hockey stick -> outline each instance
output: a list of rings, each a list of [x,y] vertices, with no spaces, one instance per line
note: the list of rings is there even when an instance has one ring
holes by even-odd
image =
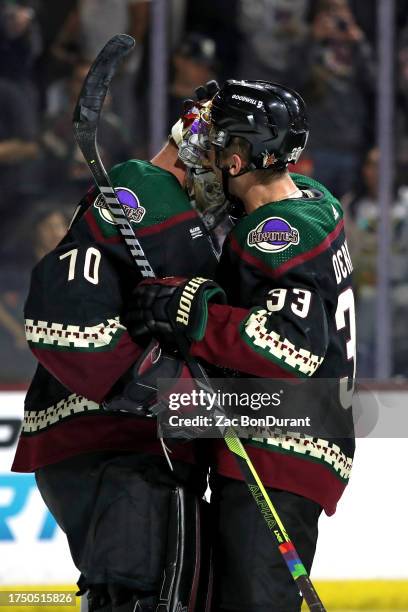
[[[124,239],[135,262],[144,278],[151,278],[155,276],[121,204],[118,199],[99,155],[97,143],[97,132],[101,110],[112,78],[121,59],[133,49],[135,42],[133,38],[127,35],[119,34],[110,39],[98,55],[90,69],[82,87],[74,112],[73,119],[74,131],[77,142],[91,171],[97,186],[103,195],[108,208]]]
[[[124,239],[135,262],[144,278],[154,277],[155,275],[139,242],[112,185],[98,153],[97,132],[99,118],[109,85],[119,62],[134,46],[134,41],[130,36],[119,34],[111,39],[101,51],[92,65],[83,85],[74,113],[74,130],[76,139],[98,187],[104,196],[107,206],[117,225],[120,233]],[[268,527],[277,541],[279,550],[289,570],[310,610],[324,612],[325,609],[280,519],[278,514],[249,457],[242,443],[233,429],[229,428],[224,435],[226,444],[235,457],[241,469],[244,478],[263,516]],[[206,387],[210,387],[208,379],[203,379],[203,373],[189,353],[188,343],[182,338],[178,338],[179,349],[197,382]]]

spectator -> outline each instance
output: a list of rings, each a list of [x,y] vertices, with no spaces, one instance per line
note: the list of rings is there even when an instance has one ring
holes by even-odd
[[[314,163],[314,176],[323,183],[338,197],[354,189],[363,157],[370,144],[370,128],[372,121],[371,99],[375,97],[376,69],[371,48],[367,42],[362,31],[357,25],[346,0],[320,0],[311,28],[311,36],[304,50],[306,63],[302,68],[305,83],[304,94],[308,105],[312,135],[308,149]]]
[[[42,143],[44,155],[43,166],[44,179],[48,189],[55,194],[64,191],[66,196],[70,196],[73,201],[80,199],[90,182],[90,176],[88,167],[75,141],[72,125],[72,113],[84,80],[91,64],[83,61],[73,67],[72,76],[59,87],[59,102],[55,105],[56,111],[50,116],[46,117],[42,134]],[[101,154],[107,167],[111,166],[128,158],[131,152],[131,146],[119,117],[112,111],[109,97],[105,102],[98,132],[98,142]]]
[[[186,30],[189,32],[197,32],[207,37],[211,37],[215,42],[219,61],[219,77],[221,82],[232,77],[237,75],[238,65],[238,56],[239,46],[241,42],[238,28],[239,0],[217,0],[217,2],[187,2],[186,10]]]
[[[136,0],[80,0],[69,14],[53,46],[54,56],[62,62],[74,65],[82,58],[89,62],[93,61],[101,49],[110,38],[118,33],[127,33],[133,36],[137,43],[136,48],[126,59],[111,86],[112,101],[114,112],[118,115],[133,137],[137,102],[135,94],[135,81],[140,65],[148,21],[148,1]]]
[[[197,33],[190,33],[186,37],[175,53],[173,59],[173,66],[174,72],[170,88],[170,93],[168,110],[169,116],[169,126],[173,125],[180,115],[183,100],[192,97],[196,88],[210,80],[217,78],[216,69],[217,65],[216,56],[216,48],[215,43],[212,39]]]
[[[13,82],[0,79],[0,209],[2,216],[2,234],[6,235],[10,225],[14,223],[14,219],[24,213],[28,195],[25,189],[24,173],[27,169],[27,161],[37,158],[38,152],[35,130],[30,120],[31,116],[27,111],[27,104],[24,96]],[[14,204],[19,201],[18,209]]]
[[[54,207],[40,205],[33,215],[28,216],[24,221],[24,227],[19,235],[14,233],[13,245],[9,245],[9,250],[2,254],[2,258],[6,263],[2,267],[0,278],[0,337],[1,383],[21,383],[29,381],[34,372],[35,362],[27,346],[24,330],[23,308],[29,285],[30,271],[34,264],[55,247],[65,234],[68,226],[68,221],[66,215]]]
[[[239,46],[238,77],[260,79],[279,82],[295,89],[298,89],[299,77],[303,69],[303,60],[304,46],[308,31],[307,18],[311,0],[252,0],[240,0],[239,9],[238,25],[242,39]]]
[[[35,12],[31,8],[9,0],[0,0],[0,78],[7,79],[18,85],[21,91],[33,107],[37,108],[38,103],[33,71],[34,63],[41,51],[42,45],[40,31],[35,18]]]
[[[397,63],[397,72],[396,76],[397,82],[397,101],[395,121],[395,138],[397,165],[401,183],[404,183],[406,179],[406,172],[408,165],[408,23],[401,33],[398,46]]]
[[[348,231],[349,245],[354,266],[357,303],[358,363],[358,373],[360,377],[373,377],[375,373],[373,360],[375,352],[375,320],[378,244],[378,219],[379,215],[378,196],[378,186],[380,161],[378,149],[374,148],[367,154],[362,170],[362,186],[359,192],[347,196],[342,200],[349,218]],[[391,289],[390,299],[392,304],[393,319],[393,373],[408,376],[408,331],[406,325],[406,305],[408,298],[408,201],[405,188],[397,194],[391,211],[392,227],[392,241],[390,265]]]
[[[378,2],[363,2],[360,0],[349,0],[351,8],[358,24],[364,31],[369,41],[371,46],[375,48],[377,45],[377,38],[378,34],[377,30],[378,12]],[[408,11],[408,0],[395,0],[396,27],[398,32],[403,28],[406,23]]]

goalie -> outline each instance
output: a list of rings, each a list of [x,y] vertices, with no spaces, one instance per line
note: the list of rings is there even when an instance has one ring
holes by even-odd
[[[178,606],[204,609],[208,594],[199,582],[201,496],[206,489],[207,467],[194,441],[164,443],[158,439],[156,422],[150,409],[156,402],[145,377],[182,378],[191,376],[180,360],[160,352],[155,345],[146,347],[132,340],[123,322],[126,303],[142,277],[128,253],[102,196],[93,187],[77,207],[65,239],[34,268],[25,311],[27,340],[39,364],[26,397],[24,419],[12,470],[19,472],[35,472],[38,485],[45,502],[67,536],[74,563],[81,572],[80,592],[88,592],[90,611],[109,612],[153,611],[159,602],[168,610],[180,610]],[[189,105],[182,121],[175,126],[172,137],[151,163],[133,159],[115,167],[109,175],[150,263],[158,275],[201,276],[212,279],[218,259],[207,230],[184,191],[188,168],[178,159],[178,146],[199,114],[200,103]],[[137,406],[136,415],[121,412],[123,397]],[[117,397],[118,412],[106,412],[104,405]],[[138,384],[141,373],[145,376],[143,386]],[[205,573],[204,553],[201,566]]]

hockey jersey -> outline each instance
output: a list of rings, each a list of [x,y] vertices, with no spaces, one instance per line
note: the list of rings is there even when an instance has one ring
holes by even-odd
[[[326,386],[330,391],[320,394],[317,409],[333,434],[327,438],[280,434],[270,438],[251,438],[247,444],[247,449],[259,472],[264,484],[303,495],[319,503],[328,514],[332,514],[349,478],[354,450],[353,424],[351,402],[355,369],[355,321],[352,283],[352,266],[344,231],[343,213],[340,203],[319,183],[307,177],[293,174],[292,178],[303,195],[297,199],[288,199],[263,205],[239,221],[226,239],[216,279],[226,291],[229,305],[210,305],[209,321],[204,339],[193,346],[193,354],[209,364],[258,377],[296,379],[319,378],[337,383]],[[216,441],[216,465],[222,475],[241,479],[237,464],[223,442]]]
[[[140,354],[140,348],[133,342],[121,321],[124,305],[132,290],[142,278],[122,239],[101,195],[92,188],[76,210],[67,235],[54,251],[45,256],[33,270],[29,294],[25,308],[26,337],[39,365],[26,397],[24,419],[13,467],[14,471],[28,471],[87,451],[114,449],[160,452],[155,420],[123,414],[114,415],[104,412],[100,403],[114,384],[129,368]],[[205,229],[175,177],[170,173],[147,162],[132,160],[115,167],[111,173],[111,180],[141,243],[148,261],[157,276],[201,276],[214,277],[217,260]],[[191,447],[180,444],[172,457],[190,460]]]

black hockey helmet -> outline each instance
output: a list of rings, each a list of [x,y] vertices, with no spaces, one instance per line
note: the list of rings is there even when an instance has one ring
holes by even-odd
[[[211,110],[211,122],[213,127],[210,140],[213,145],[220,150],[228,146],[232,137],[237,136],[246,140],[251,146],[250,162],[245,171],[272,167],[284,169],[290,162],[296,163],[306,145],[309,132],[305,103],[299,94],[289,88],[268,81],[228,80],[213,98]]]

